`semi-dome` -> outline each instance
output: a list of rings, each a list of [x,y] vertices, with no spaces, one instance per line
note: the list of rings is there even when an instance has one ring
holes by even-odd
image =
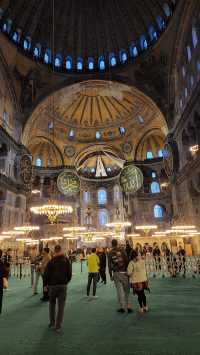
[[[136,150],[136,160],[142,160],[158,158],[162,158],[163,156],[163,150],[165,141],[165,137],[162,131],[156,130],[155,131],[147,133],[140,142]]]
[[[140,53],[145,51],[158,40],[161,34],[165,30],[173,12],[176,1],[172,0],[122,0],[75,0],[61,0],[57,1],[53,0],[0,0],[1,11],[0,15],[2,31],[9,36],[9,38],[23,49],[26,54],[32,55],[35,60],[40,60],[49,65],[53,65],[55,69],[68,71],[75,70],[79,72],[83,71],[104,70],[109,67],[114,67],[118,64],[122,64],[132,59],[134,60]]]
[[[36,137],[29,143],[28,148],[33,158],[33,165],[39,167],[52,167],[61,166],[63,165],[63,161],[62,156],[59,150],[55,144],[44,137]]]

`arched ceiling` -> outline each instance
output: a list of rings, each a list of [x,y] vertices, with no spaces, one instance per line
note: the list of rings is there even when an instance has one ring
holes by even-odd
[[[165,137],[168,131],[165,119],[160,110],[151,99],[135,88],[116,82],[93,80],[83,82],[69,86],[59,90],[39,104],[28,119],[24,129],[22,140],[23,144],[28,147],[33,154],[35,160],[38,156],[40,151],[45,152],[45,157],[46,166],[51,158],[49,155],[56,156],[55,152],[45,142],[41,137],[45,138],[49,142],[53,142],[63,157],[65,165],[76,165],[76,157],[80,157],[80,153],[91,147],[96,147],[103,144],[105,149],[101,152],[97,149],[89,153],[84,159],[83,169],[85,164],[92,168],[100,164],[112,168],[108,173],[115,174],[113,167],[117,164],[110,162],[109,156],[105,154],[106,147],[110,146],[113,150],[118,152],[117,156],[123,159],[134,160],[136,147],[138,146],[139,142],[143,142],[143,137],[151,132],[158,131],[160,137]],[[34,143],[37,136],[37,144]]]
[[[5,33],[28,54],[37,55],[33,52],[35,47],[39,47],[39,56],[43,61],[46,49],[50,50],[50,60],[47,64],[55,63],[56,56],[61,59],[61,67],[66,70],[66,58],[70,57],[72,61],[72,69],[80,71],[83,70],[99,69],[99,60],[102,56],[105,61],[105,67],[114,66],[120,63],[127,62],[130,57],[134,58],[154,44],[166,28],[174,9],[176,1],[170,0],[88,0],[61,0],[57,1],[53,0],[1,0],[0,5],[3,10],[1,26]],[[88,58],[92,58],[95,64],[93,68],[88,68]],[[77,67],[78,57],[83,61],[83,68]],[[29,40],[28,46],[24,46],[24,38]],[[131,50],[131,45],[136,46],[137,53]],[[9,21],[9,28],[4,28],[5,21]],[[13,36],[16,30],[19,36]],[[122,56],[122,53],[126,53],[126,57]],[[114,57],[114,62],[110,59]]]
[[[36,108],[26,124],[24,135],[24,144],[29,141],[30,136],[35,135],[44,135],[48,134],[77,140],[83,142],[89,142],[97,140],[96,133],[100,133],[99,141],[106,140],[113,140],[128,135],[134,130],[143,129],[153,125],[166,131],[166,125],[164,117],[152,100],[136,89],[126,85],[115,82],[95,80],[83,82],[61,89],[46,99]]]
[[[149,132],[148,132],[140,141],[136,150],[136,154],[135,158],[136,160],[140,160],[142,161],[147,159],[147,152],[151,152],[154,159],[155,158],[160,157],[158,152],[164,148],[165,138],[164,134],[159,130],[154,130]]]
[[[54,143],[50,141],[43,137],[35,137],[28,145],[27,147],[33,157],[33,165],[37,165],[43,167],[51,167],[62,166],[63,164],[63,160],[62,155],[59,151],[59,150]],[[41,164],[37,164],[37,159],[39,159]]]

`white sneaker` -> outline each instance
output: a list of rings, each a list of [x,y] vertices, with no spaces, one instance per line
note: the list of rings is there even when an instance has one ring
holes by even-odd
[[[93,299],[98,299],[98,296],[94,295],[96,296],[92,296]]]

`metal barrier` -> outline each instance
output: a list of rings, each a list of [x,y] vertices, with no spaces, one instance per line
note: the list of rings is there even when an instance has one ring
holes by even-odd
[[[21,279],[23,278],[30,277],[31,273],[31,268],[30,259],[28,258],[20,258],[15,260],[14,259],[11,263],[10,268],[10,275],[17,278]]]
[[[146,267],[147,274],[149,278],[162,277],[182,277],[186,278],[187,277],[191,277],[195,278],[200,276],[200,256],[190,256],[192,257],[175,255],[165,256],[158,256],[154,257],[149,255],[147,255],[145,259]]]

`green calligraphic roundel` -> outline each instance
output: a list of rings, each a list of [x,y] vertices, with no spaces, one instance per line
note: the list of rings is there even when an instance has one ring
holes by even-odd
[[[134,193],[140,189],[142,187],[143,183],[143,175],[140,169],[133,165],[128,165],[130,166],[126,166],[122,171],[120,175],[120,184],[122,188],[122,190],[126,193]]]
[[[73,196],[77,194],[80,190],[80,181],[78,177],[75,173],[68,171],[63,171],[63,172],[59,174],[57,181],[57,185],[60,192],[65,195],[68,196]]]

